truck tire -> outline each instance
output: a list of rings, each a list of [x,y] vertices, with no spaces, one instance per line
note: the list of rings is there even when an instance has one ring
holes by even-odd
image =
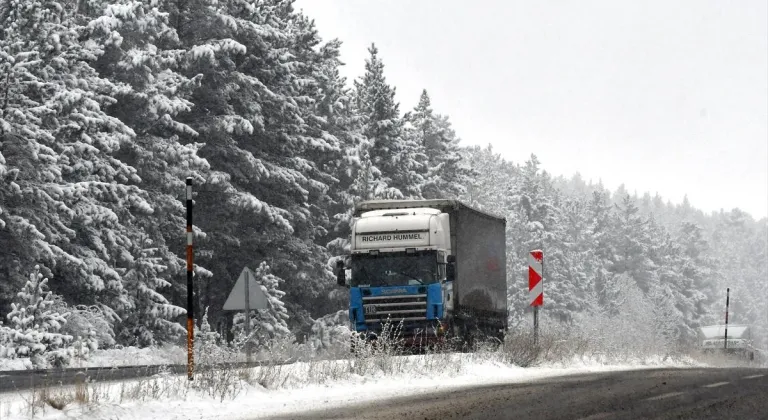
[[[504,342],[503,339],[503,335],[495,334],[497,335],[489,335],[487,340],[486,341],[490,350],[494,352],[498,351],[502,346]]]
[[[463,325],[456,322],[451,322],[448,330],[449,332],[449,341],[454,352],[466,353],[468,349],[467,336],[466,331]]]

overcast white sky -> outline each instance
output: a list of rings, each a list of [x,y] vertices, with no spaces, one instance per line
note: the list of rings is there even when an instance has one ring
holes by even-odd
[[[368,46],[374,41],[379,48],[389,83],[395,86],[403,113],[415,105],[422,88],[429,90],[435,111],[449,115],[464,144],[490,144],[506,158],[520,163],[534,152],[548,171],[558,176],[580,172],[585,179],[601,180],[611,191],[623,182],[629,191],[659,193],[666,199],[679,203],[687,192],[691,204],[707,212],[738,207],[758,218],[768,216],[768,3],[764,0],[587,1],[433,0],[297,0],[296,7],[315,19],[323,39],[340,38],[344,43],[341,56],[347,64],[343,74],[351,79],[362,74]]]

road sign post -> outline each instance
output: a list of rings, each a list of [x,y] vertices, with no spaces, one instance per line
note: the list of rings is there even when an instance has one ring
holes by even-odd
[[[192,215],[193,209],[192,184],[192,177],[187,177],[186,182],[186,243],[187,241],[186,254],[187,282],[187,343],[188,359],[187,368],[188,380],[193,380],[194,370],[194,303],[193,272],[194,254],[193,241],[194,239]]]
[[[727,350],[728,336],[728,325],[729,303],[729,294],[730,288],[727,288],[726,301],[725,323],[724,332],[724,350]]]
[[[249,364],[251,361],[251,339],[250,300],[246,298],[244,301],[244,310],[245,316],[244,320],[245,326],[246,341],[245,345],[246,347],[246,360]],[[246,281],[244,281],[244,296],[250,296],[250,270],[245,270],[246,277]]]
[[[243,310],[245,315],[245,332],[247,339],[245,344],[247,361],[251,362],[251,348],[250,337],[251,333],[250,310],[268,309],[268,302],[267,297],[262,288],[256,281],[255,275],[249,268],[245,267],[238,278],[225,303],[223,309],[226,310]]]
[[[534,250],[529,253],[529,298],[530,304],[533,308],[534,322],[534,345],[538,345],[539,321],[539,307],[543,305],[543,283],[544,263],[542,250]]]

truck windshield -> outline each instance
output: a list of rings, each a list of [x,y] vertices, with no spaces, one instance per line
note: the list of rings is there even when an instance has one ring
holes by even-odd
[[[437,275],[437,256],[436,251],[424,251],[413,254],[407,254],[403,252],[384,253],[377,255],[353,255],[351,259],[351,283],[352,287],[368,286],[372,287],[389,286],[416,285],[434,283],[440,280]]]

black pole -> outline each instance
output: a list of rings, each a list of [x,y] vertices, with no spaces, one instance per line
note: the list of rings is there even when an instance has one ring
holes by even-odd
[[[535,306],[534,309],[534,346],[538,346],[539,338],[539,306]],[[541,257],[541,283],[543,288],[544,276],[544,255],[542,250]]]
[[[728,325],[729,303],[729,288],[727,288],[726,308],[725,319],[725,323],[724,344],[724,349],[727,350],[728,330]]]
[[[192,177],[186,178],[186,238],[187,242],[186,251],[187,281],[187,340],[188,362],[187,370],[188,376],[188,380],[193,380],[194,364],[194,297],[193,274],[193,265],[194,259],[193,242],[194,236],[192,227],[193,225],[192,217],[193,211],[192,188]]]

